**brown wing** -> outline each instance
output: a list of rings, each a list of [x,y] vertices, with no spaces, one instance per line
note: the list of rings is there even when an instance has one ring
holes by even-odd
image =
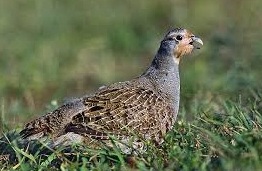
[[[123,87],[119,88],[114,88],[102,90],[93,96],[84,98],[83,103],[88,109],[74,116],[71,123],[66,126],[65,131],[68,132],[74,132],[91,138],[100,139],[108,139],[109,134],[117,136],[119,138],[135,133],[145,137],[159,139],[156,137],[162,136],[168,130],[165,130],[172,127],[172,113],[171,109],[164,100],[164,99],[160,97],[151,90],[140,87]]]
[[[59,136],[68,132],[73,132],[88,137],[98,139],[108,139],[108,134],[116,135],[120,138],[129,134],[134,133],[148,137],[158,137],[165,133],[172,125],[172,109],[167,104],[162,97],[155,94],[153,90],[147,89],[141,87],[123,86],[116,87],[112,86],[99,90],[96,94],[79,99],[62,106],[56,110],[45,115],[27,124],[20,134],[25,138],[33,139],[40,138],[46,135],[51,135],[55,137]]]

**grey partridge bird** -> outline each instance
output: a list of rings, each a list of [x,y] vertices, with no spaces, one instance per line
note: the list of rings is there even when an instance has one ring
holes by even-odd
[[[180,93],[179,62],[182,56],[190,53],[195,49],[199,49],[199,44],[203,45],[203,41],[186,29],[177,28],[168,32],[163,39],[157,52],[150,66],[141,76],[129,81],[116,83],[111,85],[100,88],[94,94],[85,96],[67,103],[55,110],[32,121],[25,125],[24,129],[20,133],[23,139],[29,140],[38,139],[45,137],[50,137],[54,145],[68,145],[75,142],[86,143],[90,146],[96,146],[101,142],[110,142],[111,136],[116,137],[120,141],[126,143],[133,139],[132,146],[136,148],[143,146],[139,143],[141,138],[147,140],[160,144],[163,140],[164,135],[172,128],[177,116],[179,107]]]

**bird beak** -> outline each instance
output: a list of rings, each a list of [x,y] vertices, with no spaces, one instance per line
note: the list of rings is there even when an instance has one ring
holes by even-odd
[[[195,47],[197,48],[195,49],[200,49],[200,47],[198,45],[199,43],[202,47],[203,45],[203,41],[199,38],[195,36],[193,37],[192,38],[194,46]]]

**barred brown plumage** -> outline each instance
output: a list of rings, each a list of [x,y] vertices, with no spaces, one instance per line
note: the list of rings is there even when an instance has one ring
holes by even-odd
[[[61,144],[66,145],[76,142],[83,142],[96,147],[101,142],[109,144],[111,137],[113,136],[122,142],[128,142],[132,139],[132,146],[137,147],[143,147],[141,140],[150,140],[160,145],[166,132],[170,130],[175,121],[178,112],[179,102],[180,83],[179,76],[179,62],[182,56],[191,53],[192,49],[199,48],[193,43],[197,42],[203,44],[201,40],[185,29],[174,29],[167,33],[162,41],[159,49],[150,67],[140,76],[130,81],[116,83],[99,89],[93,94],[74,100],[43,116],[28,123],[20,133],[23,138],[28,140],[37,139],[48,136],[52,137],[52,144],[56,146]],[[123,151],[126,151],[124,147]]]

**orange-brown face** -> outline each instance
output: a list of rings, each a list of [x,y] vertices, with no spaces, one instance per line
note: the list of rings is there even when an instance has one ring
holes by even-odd
[[[199,44],[202,45],[203,45],[203,43],[201,39],[197,37],[189,31],[185,29],[174,29],[176,30],[171,31],[167,34],[165,38],[166,40],[175,41],[174,52],[175,62],[179,62],[180,58],[185,55],[190,54],[193,50],[194,49],[199,49]]]

